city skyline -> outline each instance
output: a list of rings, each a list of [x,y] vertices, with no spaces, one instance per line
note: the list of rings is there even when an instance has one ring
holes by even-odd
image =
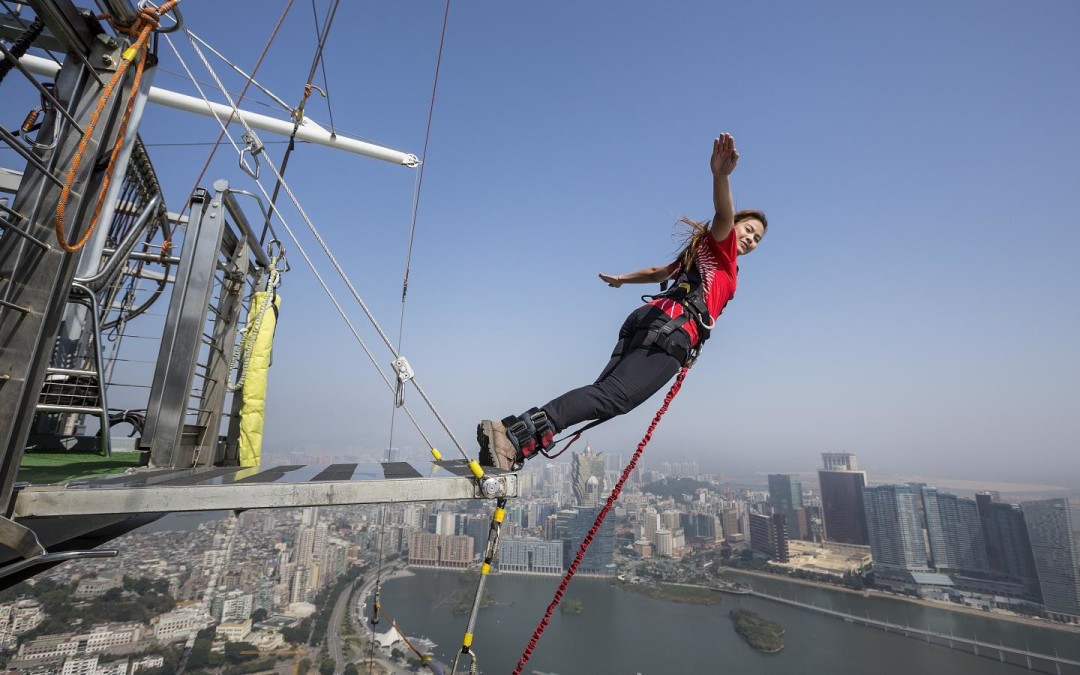
[[[847,586],[982,610],[1004,619],[1020,614],[1047,616],[1058,622],[1080,624],[1080,570],[1068,499],[1057,498],[1010,503],[993,490],[965,498],[926,483],[868,484],[862,489],[868,545],[829,541],[823,494],[792,475],[773,474],[759,487],[728,485],[675,458],[643,472],[650,487],[631,482],[595,537],[579,568],[580,574],[619,578],[619,584],[649,584],[645,579],[709,585],[720,566],[798,576],[820,586]],[[48,668],[110,668],[120,654],[137,644],[153,664],[162,645],[179,643],[201,629],[212,628],[217,644],[256,642],[263,651],[281,649],[298,623],[321,607],[312,603],[347,574],[398,557],[413,567],[463,571],[478,566],[493,517],[492,501],[465,500],[348,507],[254,510],[197,527],[198,537],[180,537],[147,529],[130,534],[136,544],[117,542],[124,555],[118,563],[85,560],[42,576],[71,583],[72,595],[85,601],[117,596],[120,589],[159,584],[183,604],[144,623],[94,625],[74,634],[21,637],[47,618],[47,606],[22,599],[0,604],[0,633],[17,652],[18,661]],[[605,498],[623,462],[589,446],[570,455],[570,461],[529,466],[519,474],[520,495],[505,507],[493,572],[559,578],[565,571],[599,511],[589,486],[598,486]],[[864,479],[857,455],[826,453],[820,472]],[[802,511],[809,536],[798,536],[789,526],[788,515]]]

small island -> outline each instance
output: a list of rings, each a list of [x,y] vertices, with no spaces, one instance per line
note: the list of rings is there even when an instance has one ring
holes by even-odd
[[[463,615],[468,614],[472,611],[474,599],[472,598],[464,597],[457,602],[453,609],[454,614]],[[495,604],[495,598],[489,591],[484,591],[479,605],[479,609],[485,609]]]
[[[564,599],[560,605],[560,609],[563,614],[576,615],[583,613],[583,605],[582,601],[575,599]]]
[[[640,583],[618,579],[613,579],[612,584],[619,588],[644,595],[655,599],[690,604],[713,605],[722,603],[722,598],[716,589],[704,586],[689,584],[665,583]]]
[[[784,629],[780,624],[765,619],[755,612],[746,609],[739,608],[730,610],[729,615],[733,622],[736,632],[752,647],[763,653],[777,653],[783,649],[783,641]]]

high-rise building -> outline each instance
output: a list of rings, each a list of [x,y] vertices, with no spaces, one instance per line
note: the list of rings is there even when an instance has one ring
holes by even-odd
[[[1028,585],[1037,590],[1037,573],[1023,513],[1019,505],[1000,502],[996,494],[991,492],[981,492],[975,496],[986,544],[988,563],[992,574],[1000,576],[1014,582]]]
[[[802,487],[801,480],[796,476],[785,474],[769,474],[768,479],[770,501],[774,509],[783,510],[792,510],[803,507]]]
[[[864,492],[864,507],[875,571],[887,574],[891,572],[925,572],[929,570],[920,521],[917,490],[914,486],[904,484],[865,487]]]
[[[954,531],[955,537],[946,537],[951,550],[955,550],[958,562],[958,569],[962,572],[983,575],[989,572],[989,564],[987,559],[985,538],[983,534],[977,505],[974,499],[958,497],[950,494],[944,503],[946,516],[942,521],[948,533],[952,523],[957,523]]]
[[[274,588],[274,581],[271,577],[265,576],[261,576],[258,580],[253,603],[253,611],[256,609],[263,609],[269,613],[273,608]]]
[[[528,525],[525,510],[520,504],[514,504],[505,508],[505,521],[506,523],[520,527],[527,527]]]
[[[858,471],[856,457],[853,453],[822,453],[824,470],[829,471]]]
[[[738,525],[739,521],[739,517],[738,510],[734,508],[724,508],[721,514],[721,519],[722,533],[724,537],[730,539],[732,536],[740,533]]]
[[[220,622],[242,622],[250,617],[254,609],[254,596],[235,589],[223,595],[216,596],[212,603],[212,616]]]
[[[608,517],[603,523],[595,535],[578,568],[579,572],[589,574],[614,575],[616,571],[614,563],[615,537],[615,528],[614,519]],[[566,567],[573,561],[582,542],[594,523],[601,508],[579,509],[559,511],[561,534],[563,545],[563,563]]]
[[[429,504],[406,504],[402,511],[402,524],[414,529],[419,529],[424,528],[427,522],[428,513],[431,508]]]
[[[808,538],[809,534],[806,527],[806,516],[803,501],[801,480],[795,476],[784,474],[770,474],[768,478],[769,496],[774,512],[784,514],[790,537],[794,539],[801,539]]]
[[[775,513],[771,515],[757,514],[750,514],[750,546],[752,551],[769,559],[785,563],[789,561],[789,551],[786,518],[782,513]]]
[[[294,557],[297,564],[303,566],[310,566],[314,558],[315,528],[312,526],[304,526],[300,527],[296,545],[296,553]]]
[[[922,499],[923,513],[923,524],[925,528],[930,554],[928,561],[931,566],[939,570],[955,569],[955,555],[951,560],[949,546],[946,540],[947,534],[943,519],[942,509],[939,503],[939,494],[936,487],[924,485],[918,485]],[[945,493],[940,495],[944,499]]]
[[[666,528],[661,528],[656,533],[654,539],[654,543],[656,554],[663,557],[672,557],[674,552],[674,543],[673,532]]]
[[[442,535],[419,531],[412,531],[409,538],[409,564],[459,568],[465,568],[472,564],[474,555],[473,538],[462,535]]]
[[[574,453],[572,460],[571,477],[573,494],[577,504],[587,508],[595,508],[599,503],[605,475],[605,461],[603,453],[594,453],[588,444],[582,454]]]
[[[661,522],[663,526],[672,531],[680,527],[682,523],[681,515],[683,514],[679,511],[674,509],[666,509],[661,515]]]
[[[452,511],[440,511],[436,516],[435,534],[442,535],[452,535],[459,534],[458,529],[457,531],[459,518],[457,514]]]
[[[346,572],[347,566],[347,548],[338,542],[328,544],[322,555],[323,581],[324,586]],[[388,540],[391,544],[390,532],[385,533]],[[388,550],[396,550],[389,545]]]
[[[310,590],[311,574],[311,568],[306,565],[298,565],[293,573],[292,584],[290,590],[290,602],[294,603],[308,601],[312,595]]]
[[[559,521],[558,517],[554,512],[553,514],[548,515],[544,523],[544,538],[547,540],[559,540]]]
[[[768,559],[773,557],[772,544],[772,525],[770,516],[763,514],[753,513],[749,515],[750,528],[749,532],[750,550]]]
[[[438,536],[440,540],[440,557],[439,566],[446,567],[465,568],[473,564],[474,554],[474,543],[471,537],[460,535]]]
[[[564,569],[563,562],[563,547],[560,541],[548,541],[532,538],[524,538],[514,537],[505,539],[500,544],[497,560],[498,569],[502,572],[517,572],[539,574],[562,574]]]
[[[867,532],[866,513],[863,502],[863,489],[866,485],[866,473],[856,469],[855,455],[848,453],[822,453],[825,468],[818,471],[822,514],[824,522],[825,539],[834,542],[862,545],[871,543]]]
[[[641,534],[643,538],[650,541],[654,540],[656,533],[661,528],[660,516],[652,506],[647,506],[642,515],[642,529]]]
[[[321,522],[315,525],[312,544],[312,555],[314,559],[323,559],[325,550],[328,542],[329,532],[329,525],[325,522]]]
[[[933,486],[920,486],[925,512],[925,520],[933,568],[942,571],[952,571],[968,574],[984,575],[990,572],[985,543],[977,505],[974,499],[960,498],[953,494],[939,491]]]
[[[490,517],[478,516],[467,517],[465,528],[463,534],[472,538],[474,542],[474,550],[481,550],[486,546],[490,530]]]
[[[684,530],[685,536],[700,543],[717,542],[722,538],[719,518],[711,514],[696,512],[680,514],[679,526]]]
[[[1045,500],[1022,502],[1021,506],[1026,524],[1044,605],[1048,614],[1055,619],[1080,623],[1080,583],[1077,556],[1072,531],[1072,522],[1068,499],[1058,498]]]

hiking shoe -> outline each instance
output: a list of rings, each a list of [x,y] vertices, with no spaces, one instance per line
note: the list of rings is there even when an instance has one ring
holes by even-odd
[[[480,448],[478,460],[481,466],[491,467],[506,471],[510,471],[520,467],[522,463],[518,451],[507,434],[505,425],[502,421],[490,420],[483,420],[477,426],[477,438]]]

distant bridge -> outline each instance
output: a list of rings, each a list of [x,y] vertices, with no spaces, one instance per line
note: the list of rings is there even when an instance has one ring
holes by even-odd
[[[913,639],[924,639],[928,643],[966,651],[965,647],[971,647],[974,655],[993,659],[996,652],[998,661],[1019,666],[1026,665],[1027,670],[1035,670],[1035,664],[1053,664],[1055,675],[1063,675],[1062,665],[1071,667],[1068,673],[1080,673],[1080,661],[1061,657],[1056,654],[1051,655],[985,642],[972,638],[965,638],[943,633],[894,624],[889,622],[851,614],[766,593],[761,591],[751,590],[749,594],[767,600],[801,608],[870,627],[879,628],[887,632],[894,632]],[[1024,658],[1022,663],[1006,659],[1006,654]]]

